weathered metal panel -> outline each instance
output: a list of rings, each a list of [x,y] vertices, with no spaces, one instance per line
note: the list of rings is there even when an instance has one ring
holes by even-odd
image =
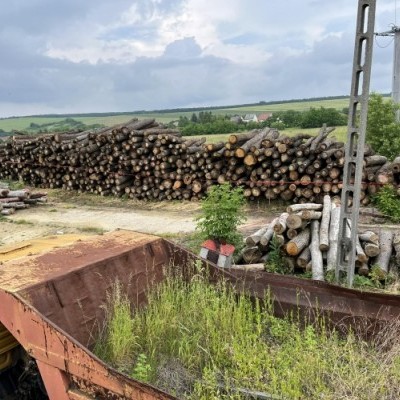
[[[65,391],[67,384],[69,389],[74,389],[75,381],[87,382],[87,389],[92,391],[100,399],[120,399],[161,400],[174,399],[174,397],[164,393],[150,386],[131,379],[117,372],[105,364],[79,343],[44,317],[30,305],[24,304],[23,299],[14,293],[9,293],[0,290],[0,303],[2,307],[0,318],[5,326],[32,357],[39,361],[39,366],[45,366],[44,380],[53,378],[47,372],[54,368],[60,371],[60,378],[66,383],[59,389]],[[45,383],[46,387],[50,387],[56,393],[56,390],[51,383]],[[50,399],[58,400],[57,393]]]
[[[117,279],[124,285],[134,306],[145,304],[148,289],[163,280],[165,268],[182,271],[188,279],[202,266],[210,268],[210,281],[215,282],[223,278],[233,283],[237,290],[262,298],[268,290],[273,298],[276,315],[298,311],[311,317],[326,313],[332,321],[348,327],[364,323],[366,335],[378,325],[390,323],[394,319],[400,317],[400,296],[362,292],[320,282],[261,272],[247,272],[230,269],[219,269],[215,264],[207,263],[188,251],[166,240],[153,236],[121,231],[74,244],[66,248],[56,249],[45,254],[5,263],[0,269],[0,320],[26,350],[35,358],[46,380],[49,371],[54,368],[60,372],[60,377],[67,386],[69,398],[128,399],[173,399],[173,397],[118,373],[95,357],[85,346],[92,344],[95,320],[102,321],[103,313],[101,306],[106,301],[106,293]],[[50,385],[50,390],[57,391],[56,386]]]

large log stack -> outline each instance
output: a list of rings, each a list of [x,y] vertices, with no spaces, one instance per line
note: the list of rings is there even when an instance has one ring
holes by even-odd
[[[305,273],[310,272],[314,280],[324,280],[327,272],[335,270],[335,265],[338,247],[338,234],[340,210],[339,200],[331,199],[329,195],[324,195],[323,204],[310,203],[296,204],[288,207],[287,211],[245,239],[246,246],[242,252],[242,262],[246,264],[258,263],[262,262],[268,264],[271,252],[276,251],[276,243],[281,246],[281,271]],[[400,235],[382,227],[375,232],[371,230],[363,230],[359,232],[356,247],[356,274],[363,276],[369,276],[373,267],[375,274],[383,278],[389,273],[391,260],[395,268],[400,268]],[[349,236],[351,227],[347,226],[348,230]]]
[[[177,130],[167,128],[151,120],[133,121],[101,130],[70,134],[56,134],[37,137],[16,136],[10,141],[0,145],[0,178],[22,180],[29,184],[45,188],[58,188],[118,196],[127,195],[132,198],[149,200],[198,199],[204,195],[210,186],[226,182],[243,187],[245,196],[250,199],[266,198],[270,200],[279,198],[296,203],[322,202],[325,194],[338,195],[341,190],[344,159],[344,144],[328,137],[333,128],[322,128],[317,136],[301,134],[293,137],[281,136],[277,130],[267,128],[243,134],[231,135],[226,143],[206,144],[204,138],[185,140]],[[380,184],[393,182],[393,171],[385,157],[375,155],[367,145],[365,154],[361,200],[363,206],[370,202],[369,195],[375,193]]]

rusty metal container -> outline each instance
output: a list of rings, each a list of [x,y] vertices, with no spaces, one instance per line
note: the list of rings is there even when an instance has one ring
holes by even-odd
[[[126,231],[117,231],[112,233],[74,242],[70,246],[53,249],[44,253],[4,262],[0,267],[0,321],[8,338],[12,338],[14,345],[18,342],[36,362],[50,400],[85,399],[174,399],[174,397],[148,385],[133,380],[119,373],[101,361],[89,350],[93,344],[96,324],[104,319],[103,305],[106,300],[106,294],[116,280],[127,283],[126,288],[134,307],[146,303],[146,294],[150,287],[163,280],[165,269],[177,264],[190,275],[190,269],[185,267],[194,261],[207,264],[195,255],[164,239],[155,236]],[[244,291],[253,296],[263,297],[268,290],[273,297],[276,314],[283,315],[290,310],[299,310],[310,315],[325,313],[333,321],[347,326],[367,321],[371,324],[384,324],[400,316],[400,297],[381,294],[364,293],[323,283],[259,272],[246,272],[230,269],[222,269],[208,262],[211,282],[223,278],[235,284],[238,291]]]

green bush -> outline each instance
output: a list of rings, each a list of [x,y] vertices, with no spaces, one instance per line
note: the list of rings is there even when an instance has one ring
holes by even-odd
[[[397,193],[396,189],[390,185],[386,185],[378,191],[378,192],[373,198],[373,202],[380,212],[381,212],[393,221],[397,223],[400,222],[400,198]]]
[[[400,155],[400,124],[396,120],[396,112],[400,106],[394,103],[392,99],[384,100],[382,95],[374,93],[370,95],[369,103],[368,116],[366,137],[367,141],[375,151],[391,160]]]
[[[319,108],[310,108],[310,110],[303,113],[301,117],[300,126],[302,128],[316,128],[320,127],[324,124],[327,124],[329,126],[342,126],[347,124],[347,117],[334,108],[327,108],[321,107]]]
[[[206,198],[201,201],[201,214],[197,219],[197,229],[201,234],[204,239],[211,239],[232,244],[238,249],[242,246],[243,241],[242,236],[237,229],[239,224],[245,220],[243,209],[245,201],[242,189],[238,188],[232,189],[230,185],[226,183],[227,184],[212,186]]]

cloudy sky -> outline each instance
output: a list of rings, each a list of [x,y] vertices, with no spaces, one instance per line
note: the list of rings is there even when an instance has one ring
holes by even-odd
[[[15,0],[2,3],[0,14],[0,117],[49,113],[95,112],[147,110],[182,107],[239,104],[266,101],[349,94],[357,7],[357,0],[150,0]],[[375,43],[373,72],[371,90],[390,93],[393,46],[391,39],[380,37]],[[387,31],[396,20],[396,0],[377,0],[376,30]]]

